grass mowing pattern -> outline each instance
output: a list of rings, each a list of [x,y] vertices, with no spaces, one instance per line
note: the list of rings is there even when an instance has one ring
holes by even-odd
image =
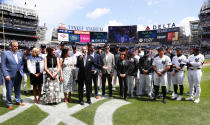
[[[202,92],[201,93],[201,101],[199,104],[195,104],[191,101],[179,101],[167,99],[167,104],[165,105],[160,102],[162,99],[156,102],[153,102],[146,97],[142,99],[130,99],[131,104],[130,105],[126,105],[118,109],[117,110],[114,114],[113,121],[115,125],[126,125],[130,124],[135,125],[155,125],[153,124],[160,125],[209,125],[210,123],[210,90],[209,92],[210,84],[210,67],[206,67],[204,68],[203,69],[203,75],[201,85]],[[184,98],[188,97],[185,93]],[[185,90],[189,91],[188,87]],[[185,83],[186,86],[189,83]]]
[[[36,105],[33,105],[33,106],[24,111],[16,116],[8,120],[1,124],[2,125],[35,125],[39,124],[42,120],[48,116],[48,114],[39,109]]]
[[[93,125],[94,123],[94,119],[95,113],[98,107],[105,102],[109,100],[110,99],[103,99],[105,100],[101,100],[93,104],[92,104],[89,106],[74,114],[72,116],[80,120],[89,125]]]
[[[57,125],[66,125],[62,122],[61,122]]]

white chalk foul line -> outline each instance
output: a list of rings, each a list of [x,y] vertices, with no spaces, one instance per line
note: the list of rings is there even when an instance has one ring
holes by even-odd
[[[116,110],[117,109],[122,106],[125,105],[129,104],[131,103],[123,100],[121,100],[120,100],[115,99],[108,101],[99,106],[97,110],[96,111],[94,121],[94,125],[111,125],[113,124],[112,119],[112,117],[114,113]]]

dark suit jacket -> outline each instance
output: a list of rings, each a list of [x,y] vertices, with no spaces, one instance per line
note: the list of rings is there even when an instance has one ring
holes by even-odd
[[[120,74],[126,74],[126,77],[129,73],[130,75],[130,67],[129,69],[130,65],[130,64],[128,60],[125,60],[125,61],[124,65],[122,60],[119,60],[116,67],[117,69],[117,75],[120,76]]]
[[[139,59],[139,69],[141,74],[143,74],[143,70],[148,70],[148,74],[151,74],[153,71],[153,64],[152,66],[153,60],[153,56],[151,55],[146,56],[148,55],[144,55],[143,57]]]
[[[78,76],[78,80],[91,80],[92,75],[91,74],[92,66],[96,66],[95,67],[100,69],[103,67],[95,63],[93,57],[89,55],[87,55],[86,63],[85,67],[84,64],[83,58],[82,56],[78,56],[77,60],[77,64],[76,65],[79,69]]]
[[[101,65],[101,58],[99,54],[95,53],[94,54],[94,58],[93,59],[94,63],[99,64],[97,65]],[[98,72],[99,71],[97,67],[93,66],[92,65],[92,70],[96,70]],[[89,54],[91,57],[90,53]]]

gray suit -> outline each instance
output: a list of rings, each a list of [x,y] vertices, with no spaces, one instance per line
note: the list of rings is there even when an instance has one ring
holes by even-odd
[[[107,70],[103,69],[101,70],[102,74],[102,96],[106,95],[105,94],[105,90],[106,78],[108,79],[109,95],[111,98],[112,94],[112,78],[111,73],[115,72],[114,71],[115,61],[114,56],[113,54],[109,52],[107,55],[105,53],[101,55],[102,65],[103,66],[107,66],[108,68]]]
[[[102,61],[102,65],[105,66],[105,65],[109,67],[108,68],[107,70],[103,69],[102,68],[102,73],[105,74],[107,73],[110,74],[114,72],[115,61],[114,56],[113,54],[109,52],[107,56],[108,56],[106,60],[106,54],[105,53],[101,55]]]

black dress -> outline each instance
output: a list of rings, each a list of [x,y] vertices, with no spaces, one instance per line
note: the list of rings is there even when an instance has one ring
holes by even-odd
[[[39,77],[37,77],[33,74],[31,72],[30,77],[30,81],[32,85],[42,85],[43,83],[43,74],[41,73]],[[34,74],[40,73],[40,63],[37,59],[35,63],[36,67],[35,65],[36,69],[36,73]]]

